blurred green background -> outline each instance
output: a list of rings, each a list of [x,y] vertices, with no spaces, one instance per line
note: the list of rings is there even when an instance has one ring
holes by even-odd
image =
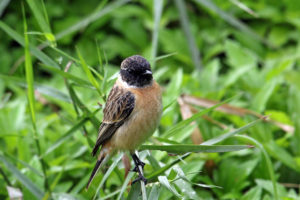
[[[163,103],[165,108],[159,128],[147,143],[156,145],[183,144],[182,153],[186,153],[189,144],[198,144],[229,132],[227,136],[218,140],[218,145],[254,145],[254,148],[224,153],[194,153],[181,157],[161,151],[142,151],[139,156],[146,162],[145,174],[151,181],[146,187],[147,199],[239,199],[243,200],[300,199],[300,59],[300,0],[273,1],[269,0],[219,0],[129,1],[125,0],[113,1],[84,1],[0,0],[0,199],[52,199],[142,199],[140,185],[126,185],[135,174],[130,172],[126,179],[128,159],[121,153],[115,156],[96,178],[87,192],[84,188],[96,160],[90,155],[102,117],[102,109],[107,95],[117,75],[121,61],[129,56],[137,54],[144,56],[151,63],[155,78],[163,88]],[[231,101],[213,112],[207,108],[232,97]],[[270,121],[250,123],[263,115],[269,115]],[[185,120],[195,113],[195,123]],[[242,134],[241,126],[248,129]]]

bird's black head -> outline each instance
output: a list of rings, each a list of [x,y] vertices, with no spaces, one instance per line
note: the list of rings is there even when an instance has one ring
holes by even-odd
[[[153,79],[152,74],[152,73],[149,62],[144,58],[143,57],[138,55],[134,55],[125,59],[121,64],[121,68],[120,73],[122,80],[126,82],[129,86],[142,87],[144,87],[151,84]]]

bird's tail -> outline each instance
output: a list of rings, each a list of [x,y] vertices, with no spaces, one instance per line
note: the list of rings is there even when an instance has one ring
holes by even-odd
[[[88,189],[91,183],[98,171],[102,165],[106,163],[109,158],[110,157],[108,153],[100,152],[100,155],[99,155],[95,166],[92,172],[86,187],[86,189]]]

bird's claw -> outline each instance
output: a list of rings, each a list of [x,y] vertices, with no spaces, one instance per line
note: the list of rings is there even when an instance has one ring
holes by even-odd
[[[138,172],[139,170],[138,166],[141,166],[143,171],[144,169],[145,163],[141,161],[140,162],[139,160],[138,165],[137,165],[130,171],[134,172]]]
[[[145,184],[146,186],[147,182],[147,179],[143,176],[143,172],[142,174],[145,164],[145,163],[140,160],[136,155],[137,154],[132,154],[133,162],[134,160],[135,166],[133,170],[131,171],[139,173],[138,174],[138,178],[133,181],[132,184],[133,184],[139,181],[143,181]],[[139,167],[140,165],[141,167],[141,168]]]
[[[139,177],[135,179],[132,183],[132,185],[139,181],[143,181],[146,186],[147,182],[147,179],[143,176],[139,176]]]

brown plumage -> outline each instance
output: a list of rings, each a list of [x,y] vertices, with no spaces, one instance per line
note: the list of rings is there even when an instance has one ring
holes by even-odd
[[[137,157],[134,153],[135,149],[148,138],[152,135],[159,123],[162,110],[161,95],[161,90],[159,85],[153,80],[150,65],[142,56],[133,56],[126,59],[122,62],[120,74],[108,97],[105,107],[103,111],[104,115],[102,123],[100,127],[98,137],[91,155],[95,156],[100,148],[97,162],[93,170],[87,186],[87,189],[101,165],[107,161],[113,154],[119,150],[128,151],[132,154],[134,161],[136,165],[144,165]],[[134,169],[138,171],[138,166]],[[144,180],[144,177],[139,177]]]

